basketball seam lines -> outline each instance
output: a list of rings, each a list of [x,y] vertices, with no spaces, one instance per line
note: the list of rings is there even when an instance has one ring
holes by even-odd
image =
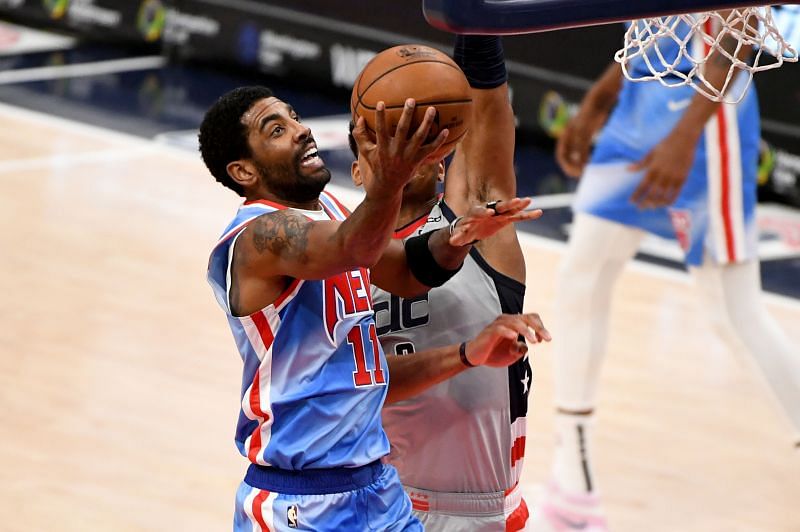
[[[363,104],[362,97],[373,85],[388,74],[398,69],[411,65],[425,63],[437,63],[459,70],[456,66],[452,65],[447,62],[439,60],[421,60],[411,63],[407,63],[393,67],[390,69],[385,71],[378,77],[373,80],[364,90],[364,91],[358,94],[358,104],[363,105],[365,108],[372,109]],[[358,84],[360,88],[361,76],[359,76]],[[365,72],[369,64],[364,69]]]

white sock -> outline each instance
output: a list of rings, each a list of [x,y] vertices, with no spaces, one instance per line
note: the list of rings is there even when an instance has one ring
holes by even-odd
[[[595,488],[591,458],[591,447],[592,427],[594,418],[593,414],[576,415],[559,412],[556,415],[556,440],[552,473],[553,480],[562,491],[569,494],[584,494],[594,492]]]

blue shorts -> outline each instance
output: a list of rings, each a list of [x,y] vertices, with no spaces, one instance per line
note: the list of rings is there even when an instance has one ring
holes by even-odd
[[[270,473],[267,468],[252,468],[237,492],[233,532],[289,532],[298,530],[311,531],[405,531],[422,532],[423,526],[411,513],[411,503],[402,486],[394,467],[377,462],[360,468]]]
[[[694,155],[694,161],[677,201],[668,208],[640,210],[630,199],[645,174],[631,171],[627,167],[641,159],[670,132],[692,97],[692,89],[666,89],[655,83],[639,83],[625,87],[618,105],[598,139],[592,158],[581,179],[573,207],[576,212],[582,212],[641,229],[666,238],[676,238],[684,251],[687,265],[701,265],[706,253],[718,264],[741,262],[757,256],[757,233],[755,215],[759,137],[758,108],[752,91],[739,105],[720,105],[716,115],[709,120]]]

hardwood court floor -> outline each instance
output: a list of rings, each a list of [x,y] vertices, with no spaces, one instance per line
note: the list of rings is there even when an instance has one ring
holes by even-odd
[[[225,322],[204,279],[207,253],[239,202],[234,195],[213,182],[196,156],[117,134],[0,106],[0,321],[0,424],[0,528],[9,531],[50,531],[229,530],[235,490],[246,466],[232,444],[241,366]],[[597,472],[615,531],[756,531],[783,532],[800,531],[800,458],[788,447],[788,429],[749,370],[710,333],[685,281],[632,267],[624,274],[613,309],[610,354],[604,373],[597,437]],[[550,348],[534,350],[535,381],[523,484],[530,493],[546,478],[552,444]],[[526,237],[530,287],[527,308],[551,316],[554,274],[562,248]],[[771,303],[768,307],[799,344],[800,305]]]

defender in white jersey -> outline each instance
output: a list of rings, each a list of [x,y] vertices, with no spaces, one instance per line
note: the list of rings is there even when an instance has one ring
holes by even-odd
[[[528,356],[506,367],[458,367],[437,373],[421,351],[445,345],[475,334],[500,313],[522,313],[525,290],[525,263],[513,226],[474,245],[460,272],[442,286],[412,299],[373,286],[373,297],[379,339],[384,348],[392,375],[415,374],[419,383],[437,383],[425,391],[391,385],[382,419],[391,443],[389,462],[397,468],[416,514],[430,532],[472,532],[522,530],[529,514],[518,487],[524,457],[527,403],[533,380]],[[502,43],[498,37],[458,36],[453,56],[471,83],[474,108],[470,131],[458,148],[446,176],[443,198],[437,195],[437,177],[444,176],[444,165],[433,165],[407,185],[394,237],[399,240],[455,223],[472,202],[489,202],[501,217],[517,191],[513,162],[515,129],[506,80]],[[353,165],[354,180],[360,184],[360,160]],[[538,340],[550,339],[545,330]]]
[[[558,141],[556,159],[567,174],[581,179],[573,208],[575,216],[568,249],[560,270],[556,303],[557,321],[562,333],[554,353],[556,416],[556,445],[551,479],[542,502],[533,513],[532,529],[541,532],[576,530],[595,532],[608,530],[599,502],[591,461],[593,412],[604,350],[612,288],[626,261],[634,255],[646,231],[667,237],[675,236],[683,248],[687,265],[706,303],[711,321],[724,337],[747,347],[796,430],[800,432],[800,355],[767,313],[760,298],[760,278],[756,247],[755,213],[759,123],[756,93],[752,87],[739,104],[718,104],[694,93],[690,87],[666,88],[657,83],[634,83],[624,80],[619,64],[612,64],[586,95],[579,110]],[[716,86],[721,86],[730,63],[715,52],[707,61],[704,76]],[[695,34],[691,44],[696,57],[709,53],[708,44]],[[669,63],[677,54],[677,43],[671,52],[661,45]],[[590,159],[590,142],[601,127],[593,153]],[[741,91],[743,78],[734,81],[733,91]],[[687,33],[685,24],[675,31]]]
[[[323,189],[330,177],[310,132],[290,106],[262,87],[242,87],[222,96],[206,114],[199,132],[203,160],[217,180],[246,198],[210,255],[208,279],[224,311],[243,361],[241,408],[236,431],[236,445],[251,464],[236,497],[235,531],[317,530],[422,530],[393,468],[380,462],[389,447],[379,418],[389,379],[385,358],[377,339],[369,288],[370,274],[379,285],[407,295],[422,293],[453,276],[470,247],[463,242],[490,235],[508,223],[528,218],[523,200],[514,200],[515,212],[503,220],[489,216],[484,207],[472,209],[456,233],[448,228],[407,242],[405,246],[389,241],[403,187],[427,158],[441,159],[446,130],[430,144],[423,143],[435,115],[429,108],[418,130],[408,136],[414,104],[408,100],[393,138],[386,133],[382,102],[377,112],[376,140],[371,140],[361,119],[356,129],[361,154],[371,171],[366,172],[366,197],[351,215]],[[531,317],[511,316],[496,321],[469,342],[499,360],[517,360],[526,349],[516,335],[530,336]],[[441,349],[444,356],[458,356],[458,344]]]

